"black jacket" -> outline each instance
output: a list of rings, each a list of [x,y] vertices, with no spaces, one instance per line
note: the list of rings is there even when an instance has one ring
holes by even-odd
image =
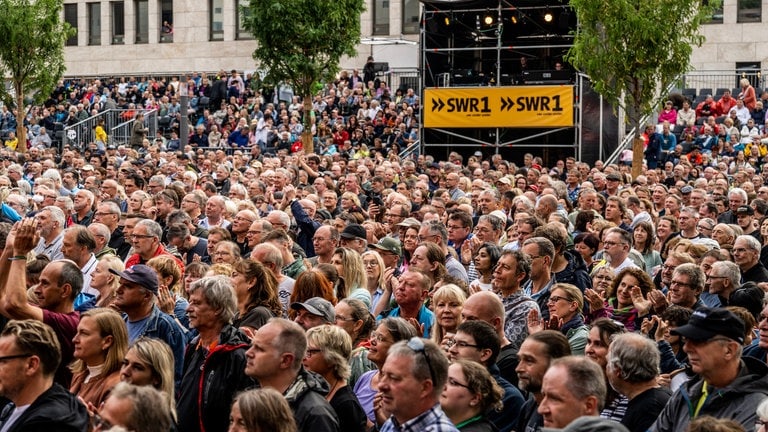
[[[206,356],[203,348],[198,348],[199,336],[188,344],[184,360],[183,376],[177,403],[178,419],[178,430],[186,432],[224,432],[228,430],[230,408],[234,395],[255,385],[254,380],[245,375],[246,358],[245,353],[249,346],[247,336],[235,327],[227,325],[222,330],[218,344]]]
[[[16,421],[10,428],[8,432],[85,432],[89,430],[90,418],[84,405],[77,400],[77,398],[55,382],[52,387],[38,397]]]
[[[339,423],[336,413],[325,398],[329,391],[328,383],[320,376],[305,370],[302,366],[295,381],[286,391],[284,395],[292,410],[298,427],[298,432],[339,432]]]

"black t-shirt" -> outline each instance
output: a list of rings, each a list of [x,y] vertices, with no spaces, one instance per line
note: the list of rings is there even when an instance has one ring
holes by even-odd
[[[336,413],[339,419],[339,431],[362,432],[366,431],[367,418],[364,411],[355,395],[349,386],[345,386],[337,390],[330,402],[330,404]]]
[[[625,414],[620,423],[627,427],[632,432],[644,432],[649,429],[665,406],[668,400],[671,396],[670,390],[663,387],[658,387],[647,390],[629,401]]]

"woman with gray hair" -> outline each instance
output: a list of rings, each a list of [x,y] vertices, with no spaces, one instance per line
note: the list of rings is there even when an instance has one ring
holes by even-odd
[[[306,333],[307,339],[307,348],[303,363],[305,368],[322,376],[328,383],[330,390],[326,398],[335,411],[339,419],[339,429],[343,431],[365,431],[367,422],[365,412],[347,383],[350,373],[350,367],[348,362],[352,349],[352,342],[348,333],[340,327],[327,325],[310,328]]]
[[[218,430],[220,425],[227,424],[234,395],[254,385],[254,381],[245,374],[246,359],[245,354],[250,345],[250,341],[244,333],[230,324],[237,311],[237,303],[230,278],[222,276],[204,277],[193,284],[189,290],[189,306],[187,310],[191,327],[197,330],[199,335],[188,344],[185,355],[182,379],[178,387],[179,393],[177,406],[180,431],[201,429],[210,430]]]

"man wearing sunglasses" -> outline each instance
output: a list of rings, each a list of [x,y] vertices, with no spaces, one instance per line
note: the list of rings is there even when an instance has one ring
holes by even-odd
[[[742,357],[742,346],[744,342],[745,328],[743,321],[727,309],[702,307],[693,312],[687,324],[671,330],[671,334],[683,337],[685,341],[683,348],[687,354],[691,369],[697,376],[686,383],[673,395],[650,430],[654,431],[684,431],[695,417],[712,416],[716,418],[729,418],[739,423],[747,430],[753,430],[757,420],[756,409],[758,405],[768,395],[768,371],[765,364],[751,357]]]
[[[374,409],[384,411],[392,414],[380,429],[381,432],[390,432],[400,430],[427,430],[439,432],[453,432],[457,430],[442,410],[439,404],[440,396],[447,380],[449,361],[440,347],[430,340],[414,337],[407,341],[398,342],[391,347],[379,378],[379,395],[374,401]]]

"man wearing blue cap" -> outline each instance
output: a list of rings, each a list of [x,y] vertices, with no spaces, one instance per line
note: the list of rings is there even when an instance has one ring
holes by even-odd
[[[175,361],[175,377],[177,384],[180,380],[183,368],[184,350],[186,342],[185,330],[179,325],[173,317],[162,312],[156,305],[156,298],[159,294],[158,287],[158,278],[154,268],[141,264],[137,264],[121,272],[110,268],[109,272],[120,277],[120,282],[115,294],[114,306],[124,313],[130,343],[143,336],[158,339],[167,343],[173,352]]]
[[[688,323],[672,330],[671,334],[683,337],[685,341],[684,348],[692,369],[698,376],[680,387],[667,404],[652,427],[650,431],[679,432],[685,431],[689,423],[697,417],[706,415],[718,418],[729,418],[742,424],[746,430],[753,430],[756,419],[756,409],[759,404],[768,394],[768,366],[758,360],[749,357],[741,358],[742,350],[745,334],[745,325],[736,315],[724,308],[712,308],[701,307],[694,311]]]

